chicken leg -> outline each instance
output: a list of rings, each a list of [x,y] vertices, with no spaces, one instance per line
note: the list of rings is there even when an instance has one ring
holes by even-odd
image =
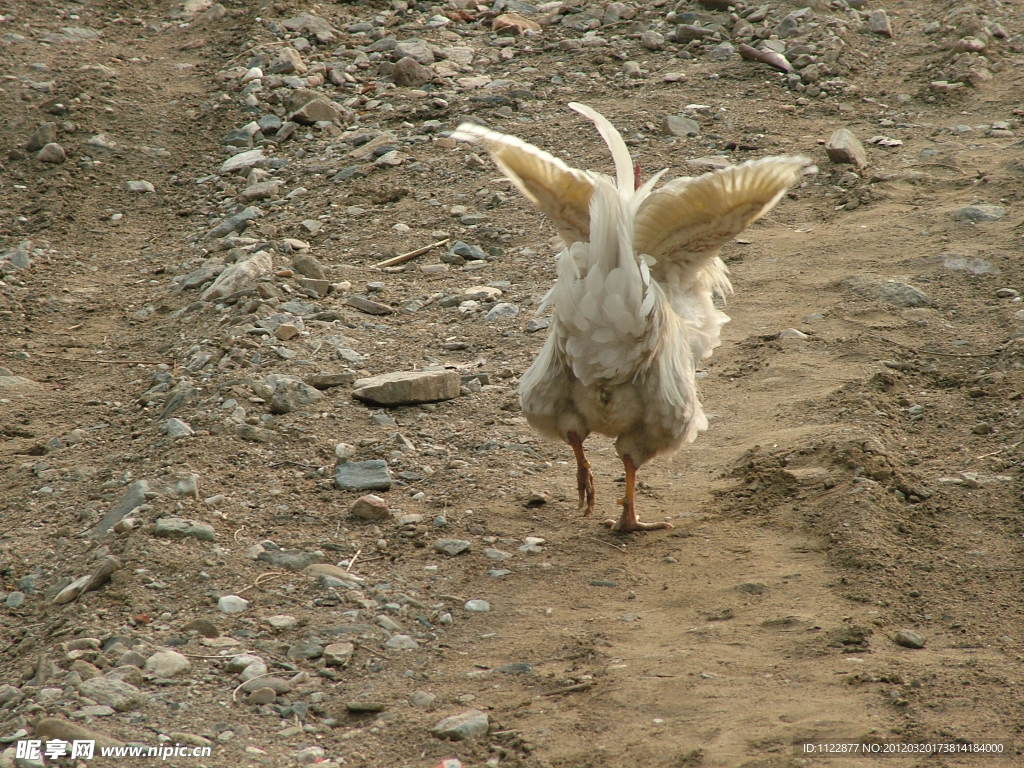
[[[603,523],[613,531],[624,533],[646,530],[666,529],[674,527],[667,521],[661,522],[645,523],[638,520],[635,510],[635,492],[637,467],[629,455],[624,455],[623,460],[625,471],[625,493],[622,500],[623,511],[619,521],[607,520]]]
[[[575,431],[568,431],[567,439],[575,455],[577,466],[577,480],[579,499],[579,509],[585,515],[589,515],[593,512],[595,501],[593,478],[590,464],[585,455],[583,447],[583,441]]]

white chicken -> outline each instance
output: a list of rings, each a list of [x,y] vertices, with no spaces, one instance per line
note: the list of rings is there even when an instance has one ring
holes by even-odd
[[[569,107],[593,121],[614,156],[616,180],[595,172],[573,169],[550,154],[516,138],[468,122],[460,125],[452,137],[482,145],[513,184],[554,222],[566,246],[557,259],[557,280],[540,307],[554,306],[549,335],[538,357],[521,378],[519,392],[523,411],[529,423],[543,435],[567,441],[575,454],[580,508],[587,515],[594,509],[594,483],[582,443],[592,431],[615,438],[615,448],[625,467],[625,491],[620,519],[605,521],[615,531],[626,532],[672,527],[668,522],[641,523],[635,511],[636,470],[656,455],[673,452],[708,427],[695,382],[696,365],[720,344],[720,328],[729,318],[714,306],[714,296],[732,293],[726,267],[718,255],[721,246],[770,210],[800,178],[808,160],[798,156],[770,157],[696,177],[680,177],[654,190],[663,170],[641,186],[622,136],[601,114],[582,104],[570,103]]]

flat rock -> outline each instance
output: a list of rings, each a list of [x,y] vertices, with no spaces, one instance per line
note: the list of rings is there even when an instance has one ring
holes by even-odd
[[[839,128],[834,131],[825,146],[826,152],[831,162],[839,164],[852,164],[859,168],[865,167],[867,163],[867,156],[863,146],[854,134],[847,128]]]
[[[207,237],[211,239],[219,238],[234,233],[243,231],[248,226],[249,222],[262,216],[262,212],[258,207],[252,206],[247,206],[241,210],[225,218],[208,232]]]
[[[386,460],[373,459],[363,461],[339,463],[336,468],[334,480],[336,487],[342,490],[389,490],[392,483],[390,472]]]
[[[354,295],[347,298],[346,304],[364,313],[379,316],[392,314],[396,311],[391,307],[385,304],[358,295]]]
[[[206,541],[215,541],[215,531],[210,525],[176,517],[164,517],[157,520],[153,525],[152,532],[154,536],[161,538],[194,538]]]
[[[47,740],[82,741],[94,741],[97,747],[112,746],[119,746],[124,743],[99,731],[97,731],[59,717],[44,717],[36,721],[33,727],[35,737]]]
[[[354,383],[353,396],[362,401],[384,406],[405,405],[448,400],[459,396],[461,380],[458,372],[449,370],[441,371],[421,371],[395,372],[356,380]]]
[[[290,119],[301,124],[311,124],[319,122],[331,122],[338,123],[342,122],[346,111],[339,105],[325,97],[320,96],[307,102],[290,114]]]
[[[263,149],[259,148],[237,153],[223,162],[220,168],[220,173],[225,174],[248,169],[263,163],[266,159]]]
[[[495,17],[491,22],[492,30],[498,34],[507,35],[519,35],[528,34],[535,35],[541,33],[541,25],[537,22],[519,13],[504,13]]]
[[[466,540],[445,538],[436,540],[433,544],[434,551],[451,556],[455,556],[470,550],[472,543]]]
[[[131,483],[123,494],[91,532],[93,536],[103,535],[113,528],[113,526],[135,508],[145,503],[146,497],[150,490],[147,480],[138,480]]]
[[[290,31],[313,36],[321,43],[333,43],[337,38],[337,32],[326,19],[309,13],[301,13],[294,17],[282,20],[280,24]]]
[[[323,658],[326,665],[331,666],[342,667],[347,666],[355,650],[354,644],[347,642],[340,642],[327,645],[323,650]]]
[[[433,727],[432,734],[439,738],[458,740],[469,740],[486,735],[489,729],[489,718],[487,714],[479,710],[474,709],[463,713],[444,718]]]

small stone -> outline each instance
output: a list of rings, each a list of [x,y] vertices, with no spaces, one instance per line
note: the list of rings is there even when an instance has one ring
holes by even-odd
[[[997,205],[981,204],[976,204],[963,207],[954,211],[953,216],[954,220],[958,221],[977,222],[986,222],[997,221],[1005,217],[1006,213],[1005,207]]]
[[[145,661],[144,670],[159,678],[170,678],[190,670],[192,664],[187,657],[173,650],[163,650],[153,654]]]
[[[709,59],[713,61],[728,61],[732,59],[736,56],[736,48],[730,43],[725,41],[714,46],[709,50],[708,55]]]
[[[347,642],[340,642],[327,645],[323,650],[323,658],[326,666],[343,667],[348,665],[355,650],[354,644]]]
[[[425,691],[414,691],[409,697],[409,701],[412,706],[422,709],[428,709],[434,706],[437,699],[436,695],[430,693]]]
[[[550,324],[550,320],[547,318],[532,318],[528,321],[525,329],[527,333],[534,333],[548,328]]]
[[[519,547],[518,550],[525,553],[540,553],[544,551],[542,545],[547,541],[540,537],[534,537],[530,536],[524,538],[524,544]]]
[[[304,74],[307,70],[307,66],[298,52],[292,47],[285,46],[279,50],[277,55],[271,63],[268,71],[273,74]]]
[[[1020,296],[1020,292],[1015,289],[1007,287],[996,289],[995,294],[996,298],[1010,299],[1014,299]]]
[[[391,517],[391,513],[386,502],[378,496],[371,494],[367,494],[356,500],[349,512],[350,516],[364,520],[370,520],[375,521],[386,520]]]
[[[144,180],[135,180],[126,182],[126,188],[128,191],[142,193],[150,193],[155,192],[155,188],[152,183]]]
[[[66,155],[65,151],[61,145],[55,142],[50,142],[42,147],[37,154],[37,159],[42,162],[56,164],[63,163],[66,159]]]
[[[236,154],[224,161],[219,170],[221,174],[226,174],[241,170],[246,170],[254,166],[262,164],[266,159],[263,149],[258,148]]]
[[[336,487],[342,490],[389,490],[392,483],[387,461],[378,459],[356,462],[344,462],[337,465],[334,478]]]
[[[455,740],[468,740],[486,735],[489,729],[489,719],[487,714],[479,710],[474,709],[463,713],[445,718],[440,721],[433,727],[432,732],[436,737]]]
[[[925,638],[920,634],[912,630],[907,630],[903,629],[896,632],[893,638],[896,643],[903,647],[914,649],[921,649],[925,647]]]
[[[470,550],[472,543],[466,540],[445,538],[436,540],[433,544],[434,551],[451,556],[455,556]]]
[[[396,311],[391,307],[385,304],[371,300],[363,296],[354,295],[346,298],[346,304],[362,312],[373,315],[379,316],[392,314]]]
[[[298,660],[308,660],[320,658],[323,652],[323,646],[311,639],[305,639],[292,644],[287,650],[286,655],[289,659]]]
[[[345,114],[345,110],[339,105],[327,98],[320,96],[309,101],[291,113],[290,119],[298,123],[308,125],[320,122],[340,123]]]
[[[979,422],[973,426],[971,430],[973,434],[982,435],[992,434],[993,428],[991,424],[987,422]]]
[[[511,556],[509,553],[493,548],[484,548],[483,552],[484,556],[491,560],[499,561],[507,559]]]
[[[292,264],[293,269],[306,277],[320,280],[327,279],[326,271],[322,263],[314,256],[306,252],[300,252],[293,257]]]
[[[262,216],[262,212],[258,207],[249,206],[225,218],[207,233],[207,238],[214,239],[222,237],[230,234],[244,231],[250,222]],[[222,277],[231,270],[230,266],[221,276]],[[237,267],[240,263],[236,263],[233,267]],[[254,256],[247,261],[253,261]]]
[[[840,281],[840,285],[866,297],[876,299],[892,305],[907,308],[932,306],[932,301],[921,290],[908,284],[897,281],[854,275]]]
[[[449,370],[440,371],[419,371],[397,372],[356,380],[353,385],[353,397],[366,402],[384,406],[405,405],[448,400],[459,396],[461,380],[457,371]]]
[[[491,610],[491,606],[488,601],[480,599],[470,599],[464,605],[464,609],[471,612],[488,612]]]
[[[222,612],[228,614],[240,613],[246,611],[250,605],[249,601],[235,595],[226,595],[219,598],[218,603],[218,609]]]
[[[157,538],[194,538],[205,541],[214,541],[216,537],[213,527],[207,524],[175,517],[166,517],[158,519],[153,525],[152,534]]]
[[[699,123],[695,120],[684,115],[667,115],[663,120],[662,127],[664,132],[667,134],[680,137],[695,136],[699,135],[701,131]]]
[[[894,36],[890,20],[885,10],[878,9],[870,12],[868,18],[868,29],[873,33],[885,36],[890,38]]]
[[[825,146],[826,152],[831,162],[839,164],[852,164],[859,168],[865,167],[867,163],[867,157],[863,146],[854,134],[848,128],[839,128],[834,131]]]

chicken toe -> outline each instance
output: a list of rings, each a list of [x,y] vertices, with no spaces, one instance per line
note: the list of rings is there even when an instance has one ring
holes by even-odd
[[[652,530],[672,528],[672,524],[666,521],[648,523],[639,521],[635,509],[636,465],[627,454],[623,459],[625,470],[625,494],[621,502],[623,509],[622,516],[618,520],[610,519],[603,522],[605,526],[616,532],[627,533],[644,530]]]

